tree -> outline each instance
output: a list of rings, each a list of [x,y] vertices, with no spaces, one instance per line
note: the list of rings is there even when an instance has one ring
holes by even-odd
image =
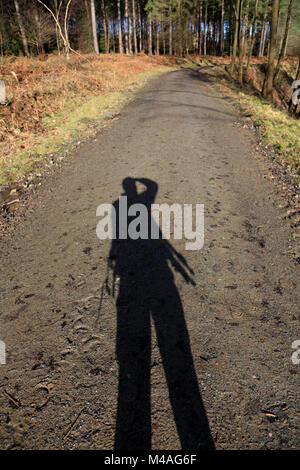
[[[126,54],[129,54],[129,21],[128,4],[128,0],[125,0],[125,50]]]
[[[99,54],[99,49],[97,33],[96,21],[95,6],[94,0],[90,0],[91,12],[91,19],[92,25],[93,39],[94,49],[96,54]]]
[[[203,53],[205,57],[207,53],[207,27],[208,9],[208,0],[206,0],[205,5],[205,11],[204,28],[204,38]]]
[[[148,20],[148,54],[151,55],[152,55],[152,21],[150,17]]]
[[[77,54],[79,50],[101,52],[137,53],[144,50],[149,54],[158,53],[183,56],[192,53],[216,55],[231,54],[229,71],[234,76],[237,62],[237,78],[242,84],[244,71],[244,56],[247,55],[247,71],[253,54],[261,56],[270,49],[271,0],[12,0],[0,0],[0,54],[35,54],[57,50],[59,54],[64,51],[68,57],[70,50]],[[300,1],[281,0],[280,20],[277,24],[276,41],[279,57],[275,64],[274,81],[276,78],[289,44],[288,53],[296,56],[300,48],[298,31],[300,27]]]
[[[18,0],[14,0],[15,7],[18,21],[20,31],[23,45],[24,51],[26,56],[29,56],[29,52],[27,39],[26,36],[24,27],[23,22],[22,16],[20,12],[19,2]]]
[[[245,42],[244,38],[246,25],[244,23],[244,28],[242,32],[242,20],[243,4],[243,0],[240,0],[239,10],[238,31],[238,42],[239,58],[238,79],[239,82],[242,86],[243,80],[243,67],[244,47],[244,42]]]
[[[65,11],[63,17],[63,24],[61,27],[60,20],[60,14],[64,1],[60,0],[58,7],[55,12],[49,8],[47,4],[46,4],[41,0],[36,1],[41,4],[52,16],[57,26],[59,33],[64,45],[66,57],[69,61],[70,50],[74,51],[70,45],[68,29],[68,19],[69,11],[72,0],[66,0],[65,7]]]
[[[256,37],[255,33],[257,26],[257,18],[258,4],[258,0],[255,0],[254,14],[253,16],[252,27],[251,38],[248,52],[248,56],[246,70],[248,70],[250,63],[253,51],[253,49]]]
[[[237,50],[238,41],[240,30],[240,13],[242,2],[242,0],[236,0],[234,8],[235,20],[234,43],[233,41],[233,43],[232,58],[230,68],[230,72],[231,76],[233,74],[236,60]]]
[[[35,5],[33,11],[36,29],[36,42],[38,53],[44,53],[45,51],[44,49],[42,36],[41,29],[41,25],[38,8],[37,9],[37,5]]]
[[[141,7],[139,0],[138,3],[138,15],[139,33],[139,49],[141,53],[143,50],[143,37],[142,24]]]
[[[264,13],[263,18],[261,29],[260,37],[260,41],[258,53],[258,57],[263,57],[265,48],[265,45],[267,33],[267,28],[268,26],[267,21],[267,15],[268,17],[267,9]]]
[[[109,53],[109,34],[107,26],[107,22],[105,6],[104,0],[101,0],[101,7],[102,19],[104,36],[105,48],[105,52],[108,53]]]
[[[224,50],[224,0],[221,0],[221,11],[220,28],[220,54],[222,57]]]
[[[135,0],[132,0],[132,24],[133,34],[134,52],[136,53],[138,52],[137,39],[136,21],[136,15]]]
[[[293,0],[289,0],[286,22],[282,43],[279,56],[274,75],[274,79],[273,81],[275,85],[279,73],[280,67],[280,66],[284,57],[287,45],[288,35],[291,21],[293,2]]]
[[[168,16],[169,24],[169,55],[171,56],[173,53],[173,30],[172,13],[172,7],[170,2],[168,11],[169,17]]]
[[[272,94],[275,66],[276,44],[276,35],[277,29],[279,8],[279,4],[280,0],[273,0],[272,9],[271,27],[270,34],[269,50],[268,59],[268,65],[262,91],[264,97],[271,98]]]
[[[122,26],[121,13],[120,0],[117,0],[118,18],[118,30],[119,48],[119,53],[123,53],[124,52],[123,48],[122,31]]]

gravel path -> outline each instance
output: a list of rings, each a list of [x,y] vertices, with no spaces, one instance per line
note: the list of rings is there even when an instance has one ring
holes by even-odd
[[[289,255],[290,229],[282,216],[274,184],[263,177],[264,171],[258,159],[254,158],[250,131],[235,127],[236,113],[202,80],[200,72],[184,69],[168,73],[152,81],[109,127],[94,140],[80,147],[73,157],[40,191],[22,223],[0,241],[1,261],[0,288],[0,339],[6,342],[8,364],[0,366],[0,445],[2,449],[184,449],[207,448],[228,449],[289,449],[299,447],[299,400],[297,405],[299,367],[291,362],[292,342],[299,338],[299,277],[295,263]],[[183,240],[111,243],[96,238],[96,209],[99,204],[115,202],[123,191],[122,182],[126,177],[141,178],[150,191],[129,196],[136,202],[205,204],[205,244],[201,251],[187,251]],[[113,259],[114,272],[108,266],[109,252]]]

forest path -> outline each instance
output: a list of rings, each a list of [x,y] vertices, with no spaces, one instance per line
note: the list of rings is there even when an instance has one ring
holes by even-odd
[[[295,274],[295,265],[287,253],[290,233],[280,211],[273,183],[263,178],[263,170],[253,155],[250,132],[233,126],[237,116],[201,78],[198,70],[184,69],[163,75],[156,79],[93,141],[80,147],[71,161],[41,190],[33,208],[12,235],[1,240],[0,311],[0,339],[6,343],[7,365],[0,365],[0,447],[34,449],[111,449],[115,448],[172,449],[206,447],[222,449],[292,448],[297,446],[297,367],[291,363],[291,343],[299,337],[297,318],[299,313],[299,279]],[[170,240],[170,246],[128,242],[121,251],[118,270],[119,295],[102,288],[107,274],[107,260],[111,242],[96,238],[96,207],[104,203],[114,203],[122,192],[122,182],[125,177],[147,178],[159,185],[155,203],[205,204],[205,244],[200,251],[186,251],[184,240]],[[173,273],[169,263],[172,252],[181,268]],[[187,271],[195,283],[186,283],[181,275]],[[110,271],[108,282],[111,288],[112,275]]]

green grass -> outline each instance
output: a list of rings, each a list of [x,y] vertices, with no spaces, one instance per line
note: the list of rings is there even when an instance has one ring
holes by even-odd
[[[262,97],[245,88],[242,89],[236,82],[229,78],[223,66],[212,69],[211,74],[215,77],[217,86],[223,95],[230,96],[234,102],[238,104],[243,114],[251,119],[258,128],[264,145],[272,147],[277,155],[283,161],[291,167],[296,176],[296,182],[300,182],[300,120],[293,117],[282,107],[277,107]]]
[[[239,97],[241,108],[255,123],[259,127],[262,138],[265,145],[271,145],[279,156],[296,171],[297,174],[300,175],[300,121],[290,116],[288,112],[283,109],[277,108],[265,100],[252,95],[240,92]]]
[[[164,66],[135,76],[124,91],[93,95],[88,100],[83,103],[81,97],[76,97],[70,100],[62,111],[52,116],[43,116],[43,123],[45,131],[42,135],[31,135],[27,142],[26,149],[19,148],[13,155],[9,156],[8,164],[0,168],[0,186],[7,185],[20,180],[29,175],[33,175],[41,170],[44,165],[48,162],[51,155],[66,149],[73,142],[82,138],[93,134],[96,131],[91,126],[98,128],[108,124],[108,119],[119,112],[134,96],[136,91],[144,85],[149,78],[172,69],[171,67]]]

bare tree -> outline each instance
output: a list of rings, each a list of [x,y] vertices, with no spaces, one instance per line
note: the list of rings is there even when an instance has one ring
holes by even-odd
[[[205,57],[207,53],[207,28],[208,10],[208,4],[207,6],[208,0],[206,0],[205,9],[204,27],[204,34],[203,49],[203,53]]]
[[[169,55],[172,55],[173,53],[173,29],[172,14],[171,3],[169,6]]]
[[[90,0],[91,14],[92,29],[93,37],[94,50],[96,54],[99,54],[99,48],[98,41],[96,24],[96,20],[95,5],[94,0]]]
[[[123,48],[122,31],[122,26],[121,13],[120,0],[117,0],[118,18],[118,29],[119,47],[119,53],[123,53],[124,52]]]
[[[18,0],[14,0],[15,7],[17,16],[18,23],[21,35],[24,51],[26,56],[29,56],[29,53],[28,44],[25,32],[23,21],[20,11],[19,2]]]
[[[266,75],[264,82],[263,89],[262,91],[264,96],[270,98],[272,95],[273,84],[275,67],[276,41],[276,35],[278,19],[279,9],[279,4],[280,0],[273,0],[272,9],[271,27],[270,34],[269,50],[268,59],[268,65]]]
[[[135,4],[135,0],[132,0],[132,24],[133,32],[134,48],[134,52],[136,53],[138,52],[137,39],[136,22],[136,13]]]
[[[42,53],[43,54],[45,53],[44,44],[48,43],[49,46],[55,37],[55,27],[52,19],[48,13],[44,9],[40,8],[38,4],[33,4],[31,10],[25,8],[23,11],[22,19],[28,46],[32,52],[35,49],[38,54]]]
[[[263,57],[265,48],[266,37],[267,33],[267,12],[265,12],[264,15],[263,20],[260,37],[260,44],[259,46],[258,57]]]
[[[221,3],[221,12],[220,29],[220,54],[222,57],[224,50],[224,0],[222,0]]]
[[[36,26],[37,45],[38,53],[43,53],[45,52],[43,44],[41,28],[41,24],[39,16],[39,12],[37,7],[35,4],[33,12],[34,14],[34,18]]]
[[[57,26],[58,31],[64,45],[66,57],[68,61],[70,57],[70,51],[76,52],[71,48],[69,40],[68,29],[68,16],[70,7],[72,0],[67,0],[65,11],[63,19],[63,25],[62,27],[59,20],[60,16],[60,11],[64,0],[60,0],[58,7],[54,12],[41,0],[36,1],[41,4],[52,16]]]
[[[288,36],[291,21],[293,2],[293,0],[290,0],[289,2],[286,21],[283,38],[280,51],[279,56],[274,75],[274,84],[275,84],[278,77],[279,72],[281,63],[284,57],[287,44]]]
[[[198,20],[198,29],[197,33],[198,45],[198,54],[201,55],[202,45],[202,0],[199,0]]]
[[[239,10],[238,29],[238,45],[239,59],[238,76],[238,80],[241,85],[242,85],[243,81],[243,67],[244,47],[245,30],[243,29],[242,31],[242,20],[243,4],[243,0],[240,0]]]
[[[242,0],[236,0],[234,8],[235,18],[235,27],[234,38],[232,54],[232,58],[230,68],[230,72],[231,76],[233,74],[236,60],[237,50],[238,41],[240,29],[240,13],[242,4]]]
[[[104,0],[101,0],[101,9],[103,26],[105,45],[105,52],[108,53],[109,53],[109,31],[107,27],[107,17],[106,13]]]
[[[157,19],[155,22],[156,38],[156,43],[155,54],[158,55],[159,55],[160,48],[159,27],[159,22]]]
[[[128,0],[125,0],[125,10],[124,14],[125,18],[125,50],[126,54],[129,54],[129,19],[128,4]]]
[[[148,54],[151,55],[152,55],[152,21],[150,17],[148,19]]]
[[[139,49],[141,53],[143,50],[143,35],[142,26],[141,9],[140,2],[138,2],[138,15],[139,33]]]
[[[248,58],[247,62],[246,71],[248,70],[250,63],[252,55],[254,45],[255,41],[255,32],[257,24],[257,14],[258,0],[256,0],[255,3],[254,14],[252,23],[252,27],[251,38],[248,53]]]

